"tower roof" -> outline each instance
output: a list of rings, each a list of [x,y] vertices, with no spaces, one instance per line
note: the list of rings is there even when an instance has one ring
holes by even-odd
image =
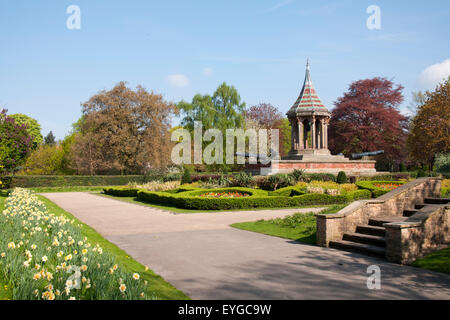
[[[302,113],[306,111],[315,111],[328,112],[328,111],[320,99],[312,83],[310,73],[310,69],[309,58],[306,67],[306,72],[303,87],[300,94],[298,98],[294,104],[289,111],[288,114],[297,113]]]

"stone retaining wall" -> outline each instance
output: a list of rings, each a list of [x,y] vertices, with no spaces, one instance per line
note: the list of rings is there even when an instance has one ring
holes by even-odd
[[[343,234],[350,232],[355,232],[358,225],[367,225],[370,218],[377,218],[391,216],[401,216],[404,209],[413,209],[415,204],[423,202],[426,197],[440,197],[441,178],[420,178],[404,185],[376,199],[357,201],[351,204],[335,214],[319,214],[316,216],[317,232],[317,241],[318,245],[328,247],[330,241],[342,240]]]
[[[450,242],[450,205],[428,205],[412,216],[403,222],[385,224],[386,232],[386,256],[389,261],[405,264],[411,263],[429,252],[439,248],[439,246]]]

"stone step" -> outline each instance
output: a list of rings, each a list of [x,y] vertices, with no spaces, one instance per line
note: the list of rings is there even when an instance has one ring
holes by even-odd
[[[405,217],[409,217],[413,215],[419,211],[420,210],[414,209],[407,209],[403,211],[403,216]]]
[[[367,244],[357,243],[349,241],[342,240],[340,241],[330,241],[329,246],[332,248],[348,251],[361,253],[366,255],[380,257],[385,258],[385,249],[381,247],[369,245]]]
[[[374,246],[382,247],[386,247],[386,242],[384,237],[364,234],[358,233],[345,233],[343,236],[343,240],[348,241],[350,241],[358,243],[366,244]]]
[[[385,232],[386,231],[384,227],[367,225],[358,225],[355,232],[370,235],[385,237]]]
[[[450,198],[433,198],[429,197],[431,198],[425,198],[424,202],[426,203],[424,204],[445,204],[450,203]]]
[[[419,203],[415,205],[415,209],[418,209],[419,210],[426,206],[428,204],[423,203]]]
[[[389,217],[385,217],[375,218],[369,219],[369,225],[374,226],[382,227],[384,223],[398,222],[402,222],[406,220],[407,218],[408,217],[400,216],[387,216]]]

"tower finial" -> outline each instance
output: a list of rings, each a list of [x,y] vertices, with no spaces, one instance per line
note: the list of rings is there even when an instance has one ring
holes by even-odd
[[[306,66],[309,71],[310,67],[309,56],[307,59],[307,65]]]

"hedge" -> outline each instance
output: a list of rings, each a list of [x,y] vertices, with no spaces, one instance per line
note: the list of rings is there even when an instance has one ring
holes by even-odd
[[[111,187],[109,188],[103,188],[103,191],[105,194],[120,197],[137,197],[137,192],[138,194],[139,189],[135,188],[121,187]]]
[[[284,196],[289,197],[301,195],[306,194],[306,188],[305,188],[293,186],[291,187],[287,187],[279,189],[275,191],[269,191],[268,194],[270,196]]]
[[[18,187],[26,188],[47,187],[56,187],[79,186],[116,186],[125,185],[131,182],[135,182],[142,183],[144,180],[144,176],[140,175],[107,176],[54,176],[56,175],[48,176],[35,176],[31,175],[29,176],[9,176],[2,178],[3,188],[8,189]]]
[[[285,196],[273,196],[263,195],[256,192],[253,196],[242,198],[204,198],[196,196],[205,190],[199,190],[192,192],[180,193],[176,194],[164,192],[152,192],[140,190],[137,196],[139,200],[150,203],[164,205],[173,206],[186,209],[209,210],[244,209],[255,208],[259,208],[294,207],[308,205],[318,205],[341,204],[357,200],[370,198],[370,191],[366,190],[359,190],[336,196],[324,194],[307,194],[289,197]],[[245,188],[231,188],[235,190],[240,189],[248,190]],[[217,192],[219,189],[215,189]]]
[[[390,183],[399,184],[404,184],[407,182],[401,181],[385,181],[376,180],[372,181],[360,181],[356,182],[356,184],[359,189],[368,190],[371,192],[373,198],[376,198],[381,196],[391,191],[393,190],[386,190],[382,188],[377,187],[373,184],[392,184]]]
[[[444,186],[442,189],[441,187],[441,196],[444,197],[450,197],[450,187],[445,188]]]

